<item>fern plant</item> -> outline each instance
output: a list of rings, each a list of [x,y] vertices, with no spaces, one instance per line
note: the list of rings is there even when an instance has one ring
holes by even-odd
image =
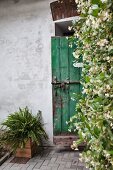
[[[24,148],[26,143],[30,138],[32,141],[37,143],[37,145],[42,145],[44,139],[47,140],[48,138],[48,136],[44,129],[43,125],[44,125],[42,121],[41,111],[38,112],[36,117],[32,114],[33,113],[29,111],[28,107],[26,107],[23,109],[19,108],[19,111],[15,112],[14,113],[9,115],[7,119],[2,123],[3,127],[5,127],[5,131],[2,136],[1,140],[6,144],[10,145],[14,151],[15,150],[18,148]]]

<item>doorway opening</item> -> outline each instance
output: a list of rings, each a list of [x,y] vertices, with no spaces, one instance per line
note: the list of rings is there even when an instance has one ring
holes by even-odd
[[[75,101],[71,100],[71,96],[73,96],[73,93],[79,93],[81,88],[80,81],[81,70],[82,69],[73,67],[73,56],[72,54],[74,50],[76,45],[74,43],[70,49],[69,45],[69,40],[66,38],[74,35],[74,31],[69,29],[69,27],[72,27],[73,22],[72,24],[73,19],[72,18],[69,20],[65,19],[67,20],[56,21],[55,24],[55,36],[51,38],[52,62],[52,83],[53,103],[53,135],[54,133],[53,140],[54,144],[57,145],[70,146],[72,143],[76,138],[74,134],[68,132],[68,127],[66,124],[75,113],[75,109],[76,105]]]
[[[61,36],[59,37],[67,36],[71,36],[75,33],[74,32],[73,30],[69,30],[69,27],[72,27],[72,20],[68,21],[58,22],[55,23],[55,36]]]

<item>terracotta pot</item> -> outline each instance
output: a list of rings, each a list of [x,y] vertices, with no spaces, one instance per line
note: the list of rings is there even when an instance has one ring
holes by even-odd
[[[26,144],[25,147],[26,148],[18,148],[16,151],[16,155],[14,156],[19,157],[32,158],[35,153],[36,153],[37,147],[36,143],[34,141],[33,143],[31,139],[29,139]]]

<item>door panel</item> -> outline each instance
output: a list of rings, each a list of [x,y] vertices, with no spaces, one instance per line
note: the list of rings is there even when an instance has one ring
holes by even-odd
[[[54,135],[56,135],[63,134],[68,132],[68,128],[66,124],[66,121],[69,121],[70,117],[74,115],[75,113],[76,102],[71,99],[73,95],[73,93],[80,93],[81,89],[80,88],[80,83],[81,69],[79,68],[75,68],[73,65],[74,58],[72,54],[74,49],[77,47],[74,45],[73,44],[73,48],[69,48],[69,44],[68,40],[64,37],[53,37],[51,42],[52,54],[52,80],[53,100],[53,117],[54,131]]]
[[[60,38],[60,68],[61,78],[61,82],[65,82],[69,76],[69,69],[68,64],[69,66],[68,59],[68,42],[66,38],[64,37],[62,38]],[[68,130],[66,125],[66,121],[69,120],[69,113],[68,115],[69,109],[69,91],[68,87],[66,87],[65,83],[62,83],[61,86],[61,97],[62,101],[61,102],[62,106],[61,110],[62,118],[62,129],[61,127],[62,131],[60,132],[67,132],[67,130]]]

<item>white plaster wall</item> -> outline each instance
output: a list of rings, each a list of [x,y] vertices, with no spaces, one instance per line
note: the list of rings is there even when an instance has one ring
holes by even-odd
[[[52,98],[51,75],[51,38],[54,34],[54,27],[51,14],[50,8],[49,6],[50,0],[21,0],[17,3],[14,3],[14,0],[0,0],[0,122],[6,118],[8,114],[18,110],[19,107],[23,107],[28,106],[35,114],[39,110],[41,110],[43,114],[42,115],[46,124],[46,129],[50,137],[51,142],[53,135],[52,114]]]

